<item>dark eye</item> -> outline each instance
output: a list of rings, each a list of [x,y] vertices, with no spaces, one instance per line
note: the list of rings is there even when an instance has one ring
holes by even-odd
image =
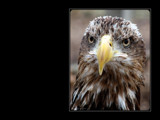
[[[94,38],[93,37],[89,37],[88,41],[89,39],[89,43],[93,43],[94,42]]]
[[[124,39],[123,41],[123,45],[124,47],[128,47],[130,44],[130,39]]]

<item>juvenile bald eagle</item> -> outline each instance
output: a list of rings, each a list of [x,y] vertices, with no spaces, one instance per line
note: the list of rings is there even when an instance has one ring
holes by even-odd
[[[86,30],[82,39],[79,56],[78,62],[79,66],[78,69],[78,73],[76,77],[76,82],[74,86],[74,91],[72,95],[72,99],[70,105],[70,110],[140,110],[140,86],[145,84],[143,82],[144,78],[143,73],[143,69],[146,57],[145,52],[145,46],[144,41],[141,34],[138,30],[137,26],[130,21],[117,17],[105,16],[103,17],[98,17],[91,21]]]

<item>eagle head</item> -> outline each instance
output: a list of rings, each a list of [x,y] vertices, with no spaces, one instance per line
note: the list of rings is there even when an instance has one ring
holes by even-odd
[[[98,17],[91,21],[85,31],[81,44],[78,63],[79,65],[76,83],[75,84],[75,89],[73,93],[73,98],[71,102],[71,108],[75,110],[80,109],[113,109],[132,110],[139,109],[140,101],[140,85],[143,85],[144,76],[143,75],[143,68],[145,64],[145,58],[146,60],[145,51],[145,46],[143,38],[136,25],[131,22],[131,21],[123,19],[118,17],[105,16],[103,17]]]

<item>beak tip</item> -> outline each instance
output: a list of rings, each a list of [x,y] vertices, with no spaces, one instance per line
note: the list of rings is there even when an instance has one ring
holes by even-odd
[[[101,76],[103,71],[104,70],[99,70],[99,75]]]

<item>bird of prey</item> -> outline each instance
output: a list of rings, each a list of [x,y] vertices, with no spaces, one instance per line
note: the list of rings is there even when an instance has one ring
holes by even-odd
[[[81,44],[79,55],[78,64],[78,72],[76,77],[76,81],[74,85],[74,89],[71,100],[70,105],[70,110],[140,110],[140,89],[141,85],[144,86],[144,78],[143,71],[145,64],[146,57],[145,48],[145,44],[141,34],[138,29],[137,26],[130,21],[119,17],[104,16],[102,17],[97,17],[91,21],[86,29],[82,39]]]

